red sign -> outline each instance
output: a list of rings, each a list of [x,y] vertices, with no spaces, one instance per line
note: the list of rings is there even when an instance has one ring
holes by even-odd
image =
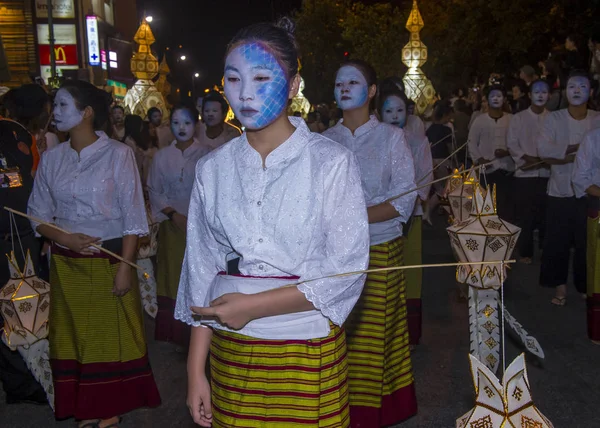
[[[55,45],[54,49],[56,61],[56,65],[79,65],[77,54],[77,45]],[[51,65],[50,52],[50,45],[39,45],[39,53],[40,65]]]

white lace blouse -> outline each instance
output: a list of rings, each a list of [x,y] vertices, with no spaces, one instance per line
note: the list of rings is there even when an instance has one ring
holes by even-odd
[[[74,233],[81,233],[107,240],[128,235],[148,235],[148,226],[141,183],[133,152],[129,147],[115,140],[110,140],[105,133],[98,131],[98,140],[78,153],[71,147],[70,141],[61,144],[43,154],[28,205],[28,214],[56,225]],[[32,222],[34,230],[40,224]]]
[[[213,281],[218,273],[226,270],[226,258],[234,251],[240,256],[239,269],[242,275],[264,277],[298,276],[302,280],[366,269],[369,258],[368,221],[358,168],[353,155],[343,147],[309,130],[301,118],[290,117],[296,130],[289,139],[267,156],[264,168],[261,156],[249,145],[245,133],[202,158],[197,164],[188,217],[187,243],[174,318],[195,326],[201,325],[192,316],[190,306],[203,306]],[[338,325],[342,325],[360,296],[365,278],[364,274],[319,280],[297,286],[322,314]]]

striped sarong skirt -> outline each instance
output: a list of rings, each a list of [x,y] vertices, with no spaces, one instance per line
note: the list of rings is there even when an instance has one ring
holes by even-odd
[[[112,293],[118,262],[102,253],[92,256],[85,256],[54,245],[52,251],[50,275],[51,295],[49,322],[50,361],[52,370],[55,393],[55,415],[57,419],[73,417],[80,419],[110,418],[143,407],[157,407],[161,402],[148,359],[139,288],[136,281],[125,296],[116,298]],[[132,272],[132,279],[136,280],[136,275]]]
[[[212,396],[213,428],[255,427],[274,428],[295,428],[306,427],[333,428],[350,427],[349,414],[345,331],[333,325],[330,334],[325,338],[306,340],[264,340],[214,329],[210,353],[210,361]]]
[[[189,344],[190,334],[190,326],[174,318],[174,312],[186,243],[186,234],[182,231],[171,221],[166,220],[160,223],[158,238],[157,261],[156,281],[157,285],[157,302],[158,308],[155,325],[155,340],[171,342],[184,347]]]
[[[376,428],[395,424],[416,414],[417,406],[409,345],[407,322],[406,293],[406,283],[403,271],[385,272],[368,274],[363,293],[346,323],[349,371],[350,410],[351,428]],[[398,238],[385,243],[371,246],[370,253],[370,269],[403,265],[403,238]]]
[[[600,224],[599,226],[600,217],[597,209],[593,209],[588,210],[587,231],[587,309],[588,335],[591,340],[600,341]]]

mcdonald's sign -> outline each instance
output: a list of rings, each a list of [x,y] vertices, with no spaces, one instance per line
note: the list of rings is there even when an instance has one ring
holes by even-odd
[[[54,50],[56,62],[56,65],[79,65],[77,54],[77,45],[55,45]],[[51,64],[50,53],[50,45],[39,45],[39,59],[42,66]]]

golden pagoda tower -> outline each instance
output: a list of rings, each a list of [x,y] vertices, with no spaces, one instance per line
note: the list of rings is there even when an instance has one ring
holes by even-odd
[[[168,82],[167,77],[170,72],[170,68],[169,67],[166,60],[166,53],[165,53],[160,64],[159,68],[158,79],[156,83],[156,87],[166,100],[166,98],[171,92],[171,84]]]
[[[405,92],[408,98],[412,99],[416,104],[415,109],[417,114],[422,114],[431,103],[435,95],[435,91],[432,84],[420,68],[427,60],[427,48],[420,38],[420,31],[424,26],[424,22],[418,8],[417,1],[413,0],[413,4],[411,12],[407,21],[406,28],[410,33],[410,37],[409,41],[402,50],[403,62],[408,68],[403,80],[405,85]]]
[[[168,117],[168,113],[165,100],[162,93],[156,87],[152,79],[158,74],[159,68],[158,59],[151,53],[151,45],[155,42],[155,38],[147,21],[144,19],[141,24],[134,37],[134,41],[138,44],[138,49],[133,55],[130,64],[131,70],[135,77],[138,79],[134,85],[127,93],[124,100],[127,112],[145,118],[149,108],[154,107],[158,107],[162,112],[164,117]]]

